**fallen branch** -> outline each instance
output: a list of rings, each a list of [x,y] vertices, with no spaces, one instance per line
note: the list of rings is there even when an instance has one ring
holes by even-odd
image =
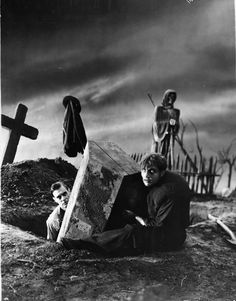
[[[22,298],[24,297],[18,293],[17,292],[15,288],[11,285],[9,283],[9,286],[13,291],[14,294]]]
[[[182,288],[183,282],[187,277],[187,274],[181,281],[180,287],[181,286]]]
[[[36,267],[37,267],[41,268],[42,267],[38,265],[34,262],[30,260],[21,259],[17,259],[17,261],[28,263],[34,264],[33,265],[33,266],[31,270],[32,270]]]

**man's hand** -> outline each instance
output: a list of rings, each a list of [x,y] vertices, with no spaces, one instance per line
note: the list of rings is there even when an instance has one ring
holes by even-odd
[[[135,215],[132,211],[128,210],[124,210],[122,213],[122,217],[126,222],[130,223],[134,223],[135,221]]]
[[[136,216],[135,213],[129,210],[124,210],[122,214],[122,216],[126,221],[127,222],[131,223],[131,224],[135,223],[136,220],[139,224],[140,224],[144,226],[148,226],[147,225],[144,220],[140,216]]]
[[[144,218],[138,217],[140,216],[135,216],[135,218],[141,225],[146,226],[147,226],[147,225],[143,219]]]

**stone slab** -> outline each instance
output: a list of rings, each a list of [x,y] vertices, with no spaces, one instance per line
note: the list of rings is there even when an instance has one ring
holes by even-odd
[[[82,161],[75,180],[68,205],[57,241],[60,242],[61,238],[64,237],[75,239],[80,239],[88,237],[93,233],[101,233],[104,229],[109,217],[124,176],[133,174],[139,171],[139,165],[126,153],[118,146],[115,143],[99,141],[88,141],[85,150]]]

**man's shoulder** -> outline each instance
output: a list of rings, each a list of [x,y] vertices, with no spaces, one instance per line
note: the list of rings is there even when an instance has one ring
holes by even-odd
[[[150,190],[148,196],[149,194],[149,197],[154,199],[158,201],[159,200],[161,200],[167,196],[170,190],[169,189],[167,185],[162,183],[161,184],[153,186]]]
[[[167,193],[180,192],[186,193],[190,192],[189,186],[187,182],[184,178],[184,177],[179,174],[175,172],[170,171],[166,171],[166,172],[160,184],[160,188]]]
[[[54,218],[59,218],[61,216],[61,212],[59,204],[58,206],[56,206],[49,216],[48,219],[49,220],[56,219]]]
[[[163,178],[163,184],[170,182],[177,183],[175,182],[180,183],[187,184],[187,183],[183,176],[180,174],[179,173],[167,170]]]

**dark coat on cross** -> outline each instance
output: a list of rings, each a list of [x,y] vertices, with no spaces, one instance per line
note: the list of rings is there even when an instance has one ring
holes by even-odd
[[[72,157],[76,157],[78,152],[79,153],[83,154],[87,141],[86,135],[82,120],[80,116],[81,108],[80,103],[78,99],[72,96],[65,96],[63,100],[63,104],[66,110],[65,113],[63,125],[63,139],[64,151],[67,156]]]

